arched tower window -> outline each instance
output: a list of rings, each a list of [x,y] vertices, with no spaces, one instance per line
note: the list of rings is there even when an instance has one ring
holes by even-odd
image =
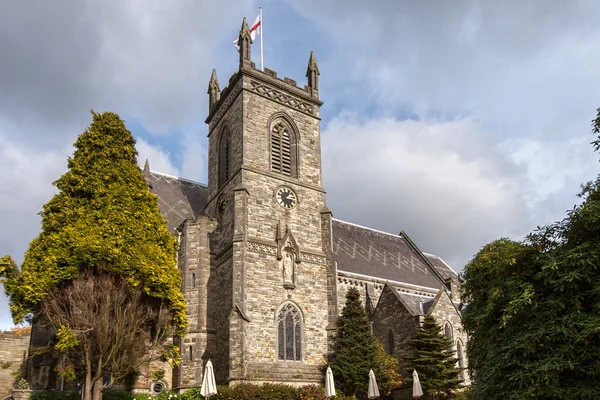
[[[270,138],[271,166],[271,170],[278,173],[292,177],[297,177],[297,142],[296,134],[287,122],[282,118],[278,118],[271,126]]]
[[[444,334],[448,339],[452,340],[453,336],[452,327],[450,324],[451,323],[446,322],[444,326]]]
[[[393,354],[394,350],[394,335],[393,331],[390,330],[388,333],[387,348],[388,354]]]
[[[218,164],[219,168],[218,172],[219,182],[219,186],[221,186],[230,178],[231,170],[231,137],[230,132],[228,127],[225,127],[222,132],[219,144],[219,159]]]
[[[192,280],[191,284],[192,288],[195,288],[196,286],[196,274],[194,273],[192,273]]]
[[[277,354],[279,360],[296,361],[301,361],[302,347],[302,319],[300,311],[297,306],[290,302],[286,302],[280,309],[277,316],[278,348]]]

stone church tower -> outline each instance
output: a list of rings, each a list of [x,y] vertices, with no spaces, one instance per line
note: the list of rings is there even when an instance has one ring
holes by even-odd
[[[335,266],[328,257],[331,215],[325,204],[325,192],[322,187],[319,108],[322,104],[318,97],[318,67],[312,52],[307,69],[308,85],[300,89],[292,79],[279,79],[273,70],[258,71],[251,61],[250,33],[245,19],[239,37],[239,70],[229,79],[229,85],[220,92],[216,72],[212,74],[209,84],[208,145],[209,156],[208,193],[203,216],[185,221],[182,227],[180,265],[182,269],[190,323],[189,332],[181,344],[183,363],[175,372],[173,386],[183,388],[199,384],[203,366],[208,358],[212,360],[218,381],[234,383],[241,380],[280,381],[299,385],[318,382],[320,377],[318,369],[327,359],[328,333],[335,322],[337,301],[333,288],[336,282]]]

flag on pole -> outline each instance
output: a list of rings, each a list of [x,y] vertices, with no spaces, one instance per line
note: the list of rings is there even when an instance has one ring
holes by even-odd
[[[256,18],[253,24],[249,28],[252,41],[254,41],[256,37],[257,34],[260,34],[261,19],[259,14]],[[238,45],[238,40],[240,39],[236,39],[233,43],[239,53],[240,49]]]

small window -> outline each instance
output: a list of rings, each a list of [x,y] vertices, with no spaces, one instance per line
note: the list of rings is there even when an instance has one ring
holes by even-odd
[[[444,326],[444,334],[448,339],[452,340],[453,337],[452,328],[450,324],[451,323],[446,322],[446,323]]]
[[[189,349],[189,361],[193,361],[193,348],[190,344]]]
[[[192,288],[195,288],[196,286],[196,274],[194,273],[192,273],[192,277],[191,282]]]
[[[278,338],[278,359],[286,361],[301,361],[302,347],[302,341],[301,337],[302,333],[301,314],[297,307],[292,303],[286,303],[279,312],[277,320]]]
[[[228,127],[225,127],[221,135],[219,146],[219,164],[218,162],[219,169],[218,173],[219,181],[219,187],[226,183],[230,177],[231,169],[231,137],[230,132]]]
[[[390,330],[388,333],[388,337],[387,346],[388,354],[393,354],[394,350],[394,335],[393,331]]]

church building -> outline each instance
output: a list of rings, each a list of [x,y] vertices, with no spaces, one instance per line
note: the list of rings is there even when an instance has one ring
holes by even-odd
[[[181,341],[182,363],[172,374],[171,387],[183,389],[201,384],[204,364],[210,359],[213,363],[217,381],[233,384],[240,381],[283,382],[300,385],[320,382],[319,366],[327,362],[337,317],[342,311],[347,289],[357,287],[371,319],[374,331],[390,353],[400,356],[423,316],[432,313],[455,344],[460,366],[466,365],[464,350],[466,338],[461,326],[458,276],[440,257],[422,252],[404,232],[394,235],[335,219],[326,204],[326,192],[322,185],[320,123],[319,72],[315,56],[311,52],[307,68],[307,84],[303,88],[290,78],[279,78],[274,70],[258,70],[252,61],[250,33],[245,19],[239,37],[239,68],[221,91],[214,69],[208,85],[208,185],[152,172],[146,164],[144,173],[151,191],[158,196],[160,208],[171,231],[178,231],[180,247],[179,261],[188,308],[189,331]]]
[[[467,366],[464,350],[466,339],[460,320],[459,280],[457,275],[440,257],[422,252],[406,233],[390,234],[336,219],[326,203],[326,192],[322,185],[320,122],[319,71],[314,53],[310,54],[306,74],[308,84],[299,86],[294,79],[278,77],[276,71],[257,69],[251,59],[251,36],[245,19],[239,37],[239,69],[222,89],[214,69],[208,85],[208,185],[151,171],[147,161],[143,172],[150,190],[158,196],[160,210],[172,232],[179,236],[178,266],[182,273],[182,290],[186,297],[189,328],[185,336],[174,340],[181,350],[182,363],[159,380],[153,380],[150,368],[137,381],[136,390],[183,390],[201,385],[204,367],[208,360],[212,361],[217,382],[233,384],[243,381],[285,383],[298,386],[322,382],[319,367],[328,362],[337,319],[343,308],[347,290],[357,288],[371,320],[373,332],[382,342],[389,353],[399,357],[408,350],[407,340],[413,335],[424,315],[432,314],[455,345],[459,366]],[[42,358],[30,364],[29,377],[33,390],[54,387]]]

